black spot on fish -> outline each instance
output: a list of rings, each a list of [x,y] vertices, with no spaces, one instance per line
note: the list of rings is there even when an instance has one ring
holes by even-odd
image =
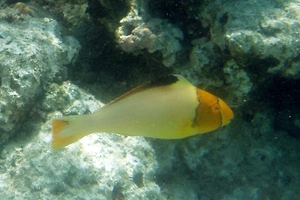
[[[150,82],[150,83],[144,86],[147,88],[156,87],[170,85],[177,82],[179,80],[178,77],[177,77],[173,75],[169,75],[167,76],[159,77],[159,78],[155,80]]]

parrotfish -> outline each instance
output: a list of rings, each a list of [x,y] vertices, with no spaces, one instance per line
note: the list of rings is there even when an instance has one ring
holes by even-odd
[[[163,139],[179,139],[212,131],[230,123],[234,116],[233,112],[227,104],[221,99],[209,93],[194,86],[187,80],[183,77],[179,75],[172,75],[152,81],[135,88],[101,108],[97,112],[90,114],[78,116],[68,116],[55,119],[52,124],[53,128],[53,134],[52,147],[57,150],[77,141],[83,137],[92,133],[104,132],[111,133],[115,133],[127,136],[139,136]]]

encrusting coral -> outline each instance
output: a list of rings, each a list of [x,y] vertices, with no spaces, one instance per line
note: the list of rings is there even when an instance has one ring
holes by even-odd
[[[183,39],[183,34],[180,29],[177,28],[167,21],[158,18],[148,19],[146,10],[146,5],[141,4],[137,1],[133,0],[130,4],[131,6],[130,10],[127,15],[127,16],[120,20],[120,24],[115,33],[116,39],[120,46],[123,50],[129,53],[137,53],[144,49],[151,53],[158,51],[162,53],[163,61],[162,61],[165,66],[169,67],[173,65],[176,59],[176,53],[181,50],[181,46],[179,41]]]

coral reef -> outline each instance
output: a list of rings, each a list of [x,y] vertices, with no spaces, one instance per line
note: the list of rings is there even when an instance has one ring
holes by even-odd
[[[79,48],[79,44],[74,38],[67,36],[62,39],[59,35],[59,29],[56,21],[49,18],[34,18],[29,15],[23,14],[16,8],[6,8],[1,10],[0,19],[0,70],[1,86],[0,91],[1,97],[0,108],[1,106],[0,121],[0,145],[6,142],[8,137],[12,137],[27,119],[30,112],[35,107],[35,101],[44,91],[44,86],[51,82],[57,73],[62,70],[61,66],[66,65],[71,63],[74,57],[78,52]]]
[[[255,64],[260,64],[256,60],[267,61],[268,65],[262,70],[269,73],[292,78],[299,79],[299,72],[298,50],[300,47],[300,42],[298,38],[298,32],[300,25],[299,4],[292,1],[285,3],[278,1],[275,5],[267,1],[262,2],[244,1],[226,2],[225,7],[223,1],[212,1],[201,13],[198,17],[201,21],[204,27],[210,26],[211,40],[224,52],[229,51],[230,55],[234,58],[239,66],[250,67]]]
[[[57,15],[58,22],[32,4],[25,4],[30,12],[23,12],[15,7],[2,9],[0,13],[0,92],[1,96],[0,107],[0,148],[0,199],[200,199],[298,199],[300,182],[299,145],[300,116],[298,103],[300,99],[299,80],[299,4],[296,0],[284,1],[219,0],[207,1],[162,1],[132,0],[66,1],[44,0],[43,7]],[[51,119],[65,115],[76,115],[94,112],[103,105],[95,97],[108,101],[134,86],[134,80],[125,79],[125,73],[135,75],[129,76],[144,82],[146,72],[138,69],[150,68],[154,71],[158,71],[157,62],[183,75],[196,85],[221,97],[235,110],[235,118],[230,125],[213,132],[181,140],[160,140],[138,137],[124,137],[119,135],[102,133],[90,135],[58,152],[51,149]],[[79,61],[75,59],[80,46],[73,37],[61,37],[59,23],[67,26],[70,32],[79,37],[86,48]],[[78,65],[69,67],[69,77],[76,81],[66,81],[66,70],[65,66],[74,62]],[[14,135],[18,136],[8,144],[3,144]],[[89,59],[88,53],[101,60]],[[97,81],[87,84],[92,78]]]
[[[87,12],[88,5],[88,1],[86,0],[44,0],[40,1],[38,0],[34,0],[36,1],[31,1],[28,3],[22,3],[19,5],[24,5],[25,9],[27,6],[32,13],[36,14],[43,15],[51,13],[51,16],[60,21],[60,23],[64,25],[65,28],[69,28],[70,29],[75,28],[86,23],[90,20],[90,16]]]
[[[176,59],[176,53],[181,50],[181,46],[179,40],[183,40],[183,34],[180,30],[169,23],[165,20],[159,19],[160,18],[147,19],[146,6],[144,1],[140,1],[132,0],[130,3],[130,10],[127,16],[123,18],[120,22],[120,26],[116,29],[116,38],[121,48],[125,51],[129,53],[137,53],[144,49],[151,53],[158,51],[162,53],[163,60],[162,62],[165,66],[169,67],[173,65]]]
[[[241,105],[242,102],[247,98],[247,94],[251,91],[253,84],[251,81],[247,72],[236,63],[235,60],[231,60],[227,61],[223,69],[225,80],[226,78],[227,89],[228,91],[232,91],[228,97],[227,99],[233,104],[237,105]]]

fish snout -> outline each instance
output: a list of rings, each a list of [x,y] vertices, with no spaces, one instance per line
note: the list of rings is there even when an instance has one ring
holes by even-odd
[[[225,125],[229,124],[234,117],[234,114],[231,108],[221,99],[219,99],[219,104],[221,108],[222,124],[221,126],[225,126]]]

